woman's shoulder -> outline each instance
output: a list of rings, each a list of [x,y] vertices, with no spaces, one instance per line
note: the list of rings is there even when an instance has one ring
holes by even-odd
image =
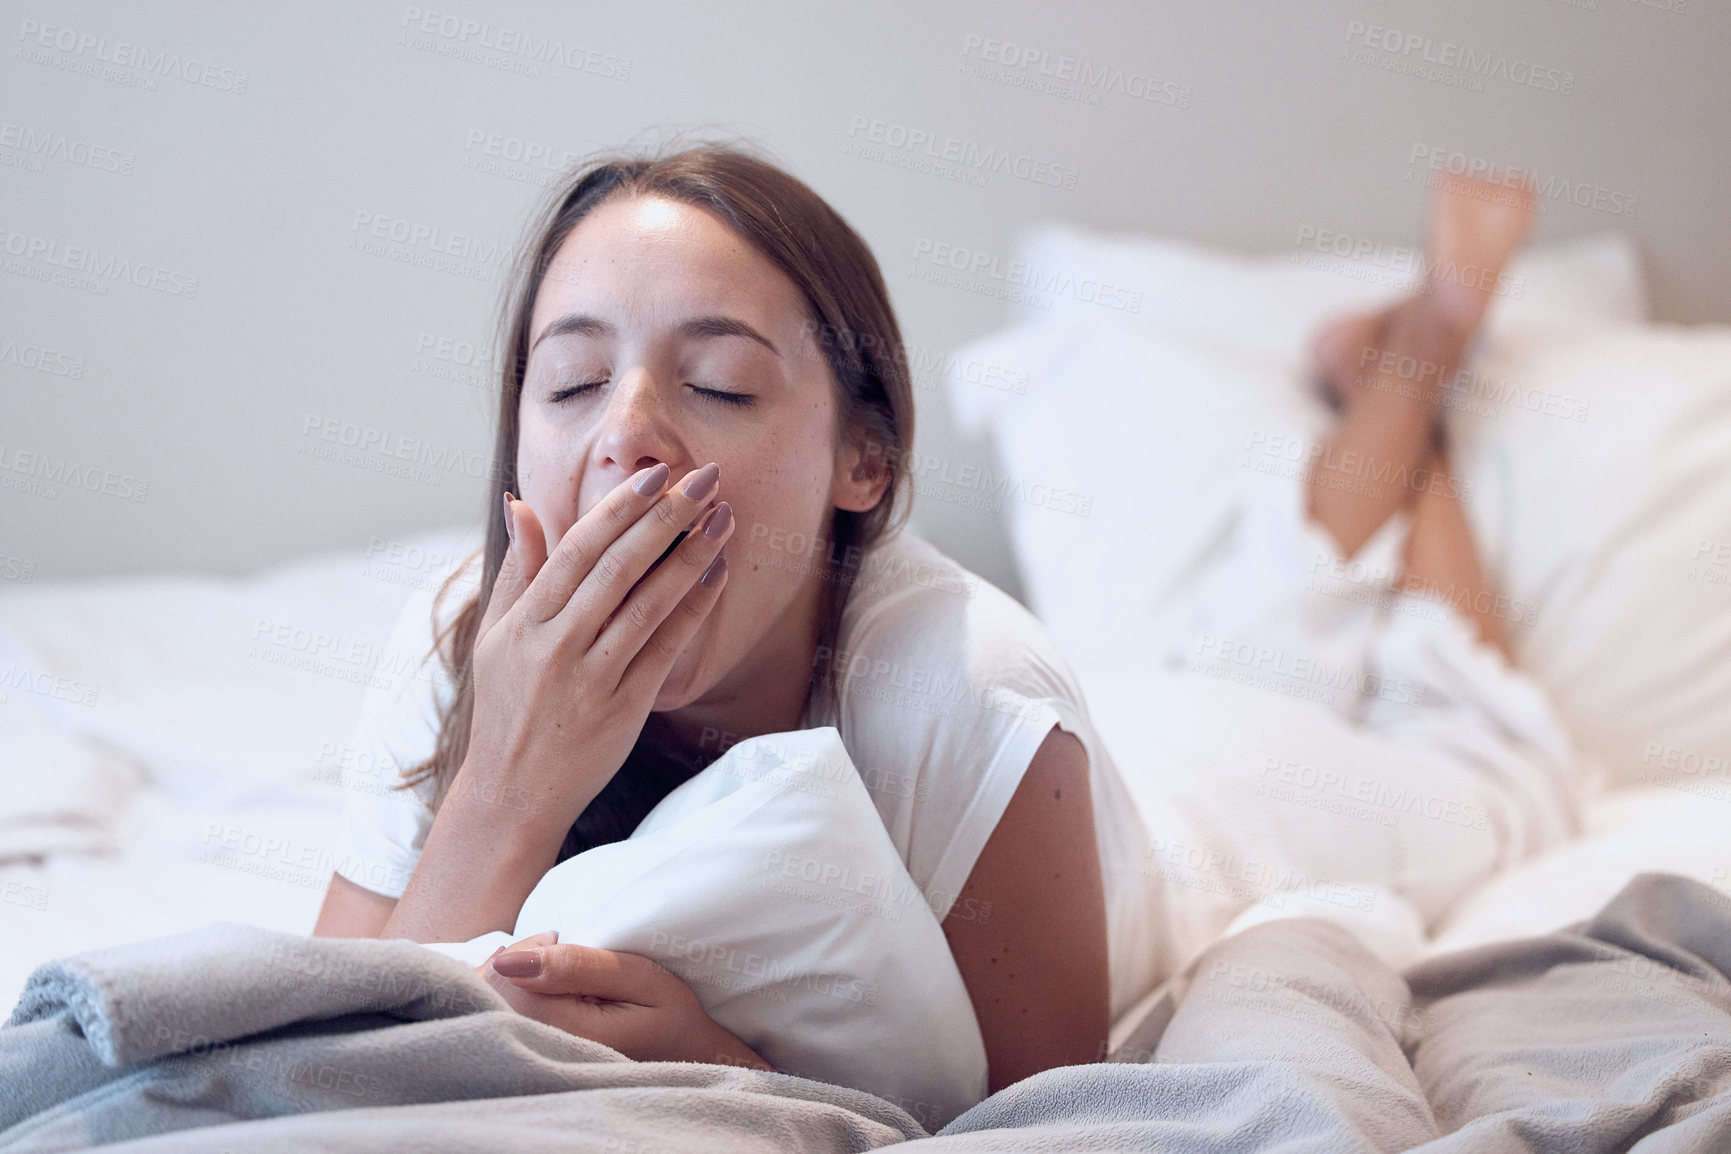
[[[862,559],[833,657],[836,726],[907,868],[941,919],[958,893],[1038,746],[1055,723],[1082,715],[1079,688],[1042,623],[1026,607],[916,534],[904,530],[870,548]]]
[[[866,550],[860,561],[838,635],[838,658],[848,650],[871,651],[874,661],[905,653],[911,661],[918,653],[939,664],[961,663],[984,675],[1000,675],[1018,661],[1063,662],[1045,626],[1029,609],[999,587],[960,564],[918,533],[903,528]]]
[[[1044,703],[1080,706],[1080,687],[1042,622],[1022,604],[918,535],[903,530],[865,554],[832,653],[818,653],[818,664],[835,688],[835,718],[845,741],[857,754],[907,761],[918,760],[916,750],[971,748],[967,757],[990,761],[1005,743],[1021,740],[1020,730],[1051,712]]]

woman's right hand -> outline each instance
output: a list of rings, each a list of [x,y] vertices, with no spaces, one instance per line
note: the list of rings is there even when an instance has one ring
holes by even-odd
[[[704,620],[725,584],[726,562],[720,551],[734,529],[730,505],[711,501],[719,491],[719,467],[705,464],[669,486],[670,467],[661,462],[625,480],[567,530],[549,555],[540,521],[526,502],[506,496],[505,514],[512,538],[476,637],[473,659],[474,704],[468,752],[451,790],[494,801],[519,818],[544,821],[556,847],[566,831],[624,762],[672,665]],[[686,528],[691,530],[661,565],[655,563]]]
[[[735,527],[731,507],[718,500],[719,469],[714,462],[692,471],[669,488],[670,467],[661,462],[624,481],[567,530],[550,553],[539,520],[525,502],[506,500],[512,539],[476,635],[472,669],[474,698],[468,750],[435,817],[413,875],[380,935],[424,941],[465,941],[493,929],[511,930],[527,894],[554,863],[564,835],[629,755],[672,664],[712,609],[726,580],[726,560],[720,552]],[[660,564],[655,563],[687,528],[689,532]]]

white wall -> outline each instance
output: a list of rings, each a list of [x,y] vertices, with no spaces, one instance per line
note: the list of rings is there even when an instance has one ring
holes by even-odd
[[[1100,227],[1172,233],[1232,247],[1291,251],[1300,227],[1329,227],[1399,243],[1416,242],[1426,192],[1412,182],[1414,148],[1450,148],[1598,191],[1600,208],[1550,201],[1540,240],[1622,225],[1639,238],[1660,319],[1731,321],[1731,69],[1731,12],[1723,0],[1350,0],[1099,4],[875,3],[838,15],[830,4],[689,2],[348,4],[130,6],[7,0],[0,38],[0,578],[27,570],[36,580],[160,569],[249,570],[280,558],[492,515],[478,475],[390,476],[376,451],[354,465],[315,458],[308,422],[367,427],[485,470],[492,405],[423,346],[489,340],[498,265],[463,258],[444,271],[393,258],[432,247],[360,252],[359,214],[413,222],[478,248],[508,249],[547,170],[514,163],[490,169],[475,137],[509,137],[561,156],[628,142],[648,127],[707,125],[766,145],[861,229],[882,261],[911,344],[940,351],[999,323],[1001,301],[913,278],[913,255],[921,239],[1007,255],[1018,227],[1053,215]],[[1027,156],[1075,173],[1073,189],[995,174],[981,186],[851,155],[859,117]],[[970,74],[988,39],[1155,83],[1153,101],[1111,91],[1086,102]],[[1538,88],[1491,75],[1477,89],[1377,67],[1361,58],[1368,25],[1412,35],[1405,65],[1461,48],[1537,71]],[[995,518],[928,501],[915,514],[938,545],[1013,591],[1019,587]],[[575,64],[512,72],[507,54],[414,28],[417,9],[564,42]],[[965,462],[981,451],[956,439],[937,391],[920,392],[918,451]],[[72,285],[51,281],[82,259],[161,278],[144,286],[87,272]]]

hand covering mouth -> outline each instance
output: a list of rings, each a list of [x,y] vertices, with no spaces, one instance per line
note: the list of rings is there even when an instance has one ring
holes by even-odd
[[[689,534],[691,530],[687,528],[679,533],[665,550],[649,567],[640,581],[647,578],[664,561],[672,554]]]
[[[629,598],[636,590],[678,547],[691,531],[690,527],[680,532],[663,552],[649,567],[627,592],[621,603]],[[603,630],[612,621],[617,611],[609,614],[602,624]]]

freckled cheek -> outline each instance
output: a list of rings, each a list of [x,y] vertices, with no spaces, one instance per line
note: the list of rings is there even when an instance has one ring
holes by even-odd
[[[724,495],[733,508],[737,526],[728,541],[727,550],[731,564],[772,547],[783,548],[789,537],[808,538],[813,534],[824,535],[828,525],[823,503],[828,487],[815,488],[810,475],[791,468],[771,468],[755,474],[750,492],[735,491]]]
[[[581,492],[583,463],[587,459],[585,447],[562,437],[552,436],[542,429],[526,427],[520,432],[517,459],[517,496],[528,502],[542,520],[550,535],[554,521],[566,528],[600,498]]]
[[[779,503],[786,506],[809,506],[813,501],[821,502],[827,497],[833,466],[833,448],[827,438],[809,434],[803,436],[795,434],[783,440],[781,450],[761,463],[761,475]]]

